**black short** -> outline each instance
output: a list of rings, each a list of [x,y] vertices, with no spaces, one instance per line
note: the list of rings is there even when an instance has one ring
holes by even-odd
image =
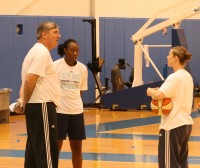
[[[69,139],[72,140],[82,140],[86,139],[85,128],[84,121],[84,117],[83,113],[74,115],[65,114],[57,113],[57,121],[58,127],[57,125],[58,131],[58,138],[59,140],[63,139],[67,139],[66,138],[68,134]]]

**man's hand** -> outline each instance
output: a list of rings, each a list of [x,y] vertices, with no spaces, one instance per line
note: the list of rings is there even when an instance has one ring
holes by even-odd
[[[14,112],[18,113],[19,114],[23,114],[24,112],[23,104],[22,99],[18,99],[16,104],[15,107]]]

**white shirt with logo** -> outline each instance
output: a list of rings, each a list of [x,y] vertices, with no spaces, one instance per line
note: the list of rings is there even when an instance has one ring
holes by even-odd
[[[83,102],[80,93],[80,91],[83,91],[88,89],[88,81],[87,83],[88,77],[88,73],[87,69],[85,65],[78,61],[77,60],[77,64],[74,66],[70,66],[66,63],[64,59],[63,58],[54,62],[54,63],[59,74],[60,86],[62,91],[61,102],[60,106],[58,106],[58,110],[57,111],[58,113],[67,114],[78,114],[83,113]]]

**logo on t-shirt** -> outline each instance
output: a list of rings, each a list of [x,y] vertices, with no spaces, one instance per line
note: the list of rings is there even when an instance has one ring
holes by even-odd
[[[68,73],[70,72],[62,72],[60,76],[61,87],[64,89],[79,89],[80,87],[80,74],[77,74],[72,72]]]

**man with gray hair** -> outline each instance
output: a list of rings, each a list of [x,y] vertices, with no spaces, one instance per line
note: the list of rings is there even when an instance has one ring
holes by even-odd
[[[25,113],[26,120],[27,134],[28,134],[26,146],[24,168],[58,168],[58,157],[57,134],[57,126],[56,107],[60,101],[61,92],[59,82],[58,75],[53,63],[50,53],[50,51],[58,45],[58,42],[61,37],[59,31],[59,27],[56,23],[47,21],[40,24],[37,29],[37,43],[30,49],[25,58],[22,67],[21,75],[22,79],[21,93],[20,97],[23,103],[23,109]]]

